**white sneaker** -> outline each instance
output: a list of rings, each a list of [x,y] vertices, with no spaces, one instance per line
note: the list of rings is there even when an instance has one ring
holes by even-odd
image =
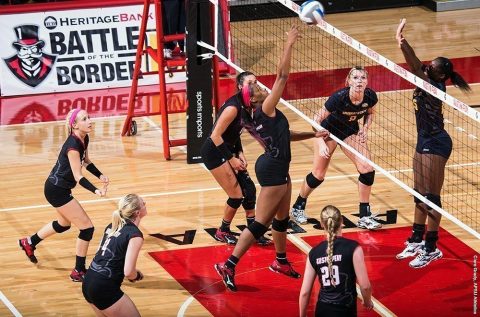
[[[375,230],[380,228],[383,226],[378,222],[376,221],[376,217],[375,215],[371,215],[369,216],[365,216],[359,219],[357,223],[357,226],[360,228],[371,230]]]
[[[172,59],[172,50],[170,49],[164,48],[163,52],[164,54],[164,58],[167,59]]]
[[[294,207],[292,207],[291,212],[291,216],[296,223],[301,224],[307,224],[308,220],[307,216],[304,209],[298,209]]]
[[[409,266],[413,268],[421,268],[426,266],[431,262],[435,260],[437,260],[443,257],[443,253],[437,248],[433,251],[429,253],[428,254],[424,247],[419,251],[419,252],[416,258],[409,263]]]
[[[409,242],[408,240],[404,242],[405,246],[406,246],[404,250],[400,253],[396,255],[397,260],[398,259],[404,259],[406,258],[415,256],[423,247],[425,243],[426,242],[422,241],[419,243],[413,242]]]

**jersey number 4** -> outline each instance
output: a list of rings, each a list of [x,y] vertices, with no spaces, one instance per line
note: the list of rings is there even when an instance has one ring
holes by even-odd
[[[102,256],[105,256],[105,252],[108,248],[107,249],[109,242],[110,244],[111,238],[107,238],[101,248],[101,249],[103,252],[102,251]]]
[[[329,273],[328,266],[325,266],[321,267],[322,279],[322,285],[326,287],[328,286],[335,285],[339,285],[340,283],[339,270],[337,265],[333,265],[332,267],[332,271],[333,275],[332,277],[333,281],[331,281],[330,275]]]

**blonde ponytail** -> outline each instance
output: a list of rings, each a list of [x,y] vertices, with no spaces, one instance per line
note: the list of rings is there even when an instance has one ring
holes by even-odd
[[[126,220],[134,221],[137,215],[135,212],[139,210],[143,207],[143,202],[141,198],[136,194],[128,194],[121,198],[118,204],[118,209],[113,212],[112,217],[112,227],[108,236],[109,237],[114,235],[123,228],[126,223]]]
[[[126,221],[121,216],[120,209],[119,211],[118,209],[114,211],[112,215],[112,225],[110,233],[109,232],[108,237],[110,237],[112,236],[121,229],[125,225]]]
[[[336,287],[334,278],[333,277],[333,268],[334,242],[336,234],[340,227],[342,223],[342,217],[339,209],[331,205],[326,205],[321,212],[320,218],[322,226],[327,233],[327,242],[328,240],[327,249],[327,260],[328,268],[331,284]]]

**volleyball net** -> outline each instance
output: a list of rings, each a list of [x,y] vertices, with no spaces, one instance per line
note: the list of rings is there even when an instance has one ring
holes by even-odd
[[[409,72],[403,64],[398,65],[323,20],[320,25],[302,28],[302,38],[295,43],[290,76],[281,102],[315,127],[320,128],[314,118],[330,95],[335,91],[344,87],[346,77],[353,66],[364,66],[368,72],[368,86],[377,92],[378,100],[373,126],[369,129],[368,144],[371,154],[370,161],[341,141],[335,138],[343,147],[366,160],[379,172],[465,230],[479,238],[480,221],[477,217],[480,197],[480,157],[480,114],[463,102],[437,89]],[[301,23],[297,15],[300,6],[289,0],[282,0],[265,3],[247,1],[230,1],[230,32],[234,61],[215,51],[216,55],[238,71],[247,70],[256,74],[258,81],[268,88],[273,86],[277,64],[285,42],[285,34],[293,24]],[[413,173],[412,166],[417,136],[412,94],[416,85],[443,101],[445,127],[453,141],[453,152],[446,165],[441,208],[413,190]],[[392,46],[397,44],[392,34]]]

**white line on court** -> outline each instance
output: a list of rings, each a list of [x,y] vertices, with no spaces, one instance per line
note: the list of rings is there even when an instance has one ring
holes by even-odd
[[[146,194],[142,194],[142,197],[158,197],[172,195],[181,195],[185,194],[220,190],[222,187],[211,187],[209,188],[194,189],[179,191],[165,192],[161,192]],[[45,208],[49,208],[52,206],[48,204],[44,204],[40,205],[34,205],[18,207],[6,208],[0,209],[0,212],[23,211],[23,210]],[[117,202],[121,197],[113,197],[111,198],[101,198],[97,199],[80,201],[81,204],[89,204],[102,202],[109,201],[113,201]],[[359,174],[348,174],[346,175],[328,176],[324,179],[326,180],[343,179],[353,177],[357,177]],[[457,164],[447,165],[446,168],[452,168],[470,166],[476,166],[480,165],[480,162],[473,162],[471,163]],[[411,169],[404,169],[400,170],[390,171],[390,174],[405,173],[414,171]],[[299,183],[304,181],[303,177],[302,179],[292,180],[292,183]],[[376,177],[381,177],[384,175],[380,174]],[[257,188],[259,186],[256,182]],[[205,168],[204,164],[202,164]]]
[[[160,125],[156,124],[153,120],[148,117],[142,117],[142,119],[146,122],[152,127],[160,131],[160,134],[163,134],[161,129]]]
[[[188,297],[181,306],[177,314],[177,317],[184,317],[186,310],[187,310],[189,305],[190,305],[195,299],[192,295]]]
[[[160,134],[163,134],[163,132],[160,125],[159,125],[155,122],[149,118],[147,117],[142,117],[149,125],[155,128],[160,131]],[[178,147],[182,152],[187,153],[187,151],[186,146],[178,146]],[[204,168],[204,169],[208,171],[208,170],[204,164],[205,163],[200,163],[198,164]]]
[[[173,195],[181,195],[185,194],[203,192],[221,190],[221,187],[211,187],[209,188],[193,189],[178,191],[165,192],[161,192],[146,194],[141,194],[142,197],[157,197]],[[21,211],[29,209],[48,208],[52,206],[48,204],[43,204],[41,205],[36,205],[17,207],[0,209],[0,212],[15,211]],[[117,201],[122,197],[117,197],[107,198],[103,198],[88,200],[78,201],[82,204],[89,204],[102,202],[109,201]],[[351,174],[349,175],[340,175],[336,176],[326,177],[326,180],[336,179],[340,179],[359,176],[357,174]],[[292,183],[296,183],[303,182],[303,178],[296,180],[292,180]],[[256,186],[260,186],[257,183]]]
[[[10,311],[12,312],[13,316],[18,317],[22,317],[22,315],[21,314],[2,292],[0,290],[0,298],[1,300]]]

